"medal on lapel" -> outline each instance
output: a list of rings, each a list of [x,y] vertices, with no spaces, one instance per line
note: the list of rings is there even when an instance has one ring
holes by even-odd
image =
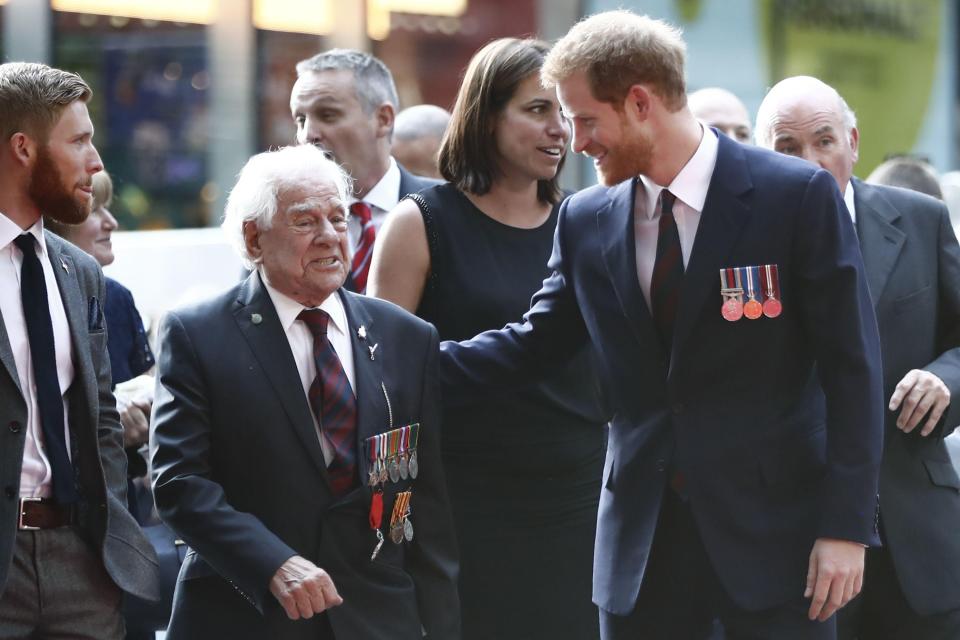
[[[721,314],[724,319],[731,322],[739,320],[743,315],[743,304],[742,299],[743,289],[740,282],[740,275],[738,269],[729,268],[720,270],[721,288],[721,293],[724,299],[721,309]]]
[[[420,426],[418,422],[409,426],[410,430],[410,448],[408,466],[409,474],[412,479],[416,479],[419,471],[417,447]]]
[[[769,318],[776,318],[782,313],[782,307],[778,272],[778,268],[776,264],[766,264],[761,269],[763,289],[766,295],[766,299],[763,304],[763,314]]]
[[[754,266],[744,267],[738,269],[746,279],[746,294],[748,298],[747,302],[743,305],[743,315],[749,319],[754,320],[760,318],[763,313],[762,305],[757,299],[757,290],[760,286],[759,277],[759,268]]]
[[[405,540],[405,523],[409,514],[409,503],[412,492],[408,490],[397,494],[395,499],[391,517],[390,528],[390,538],[392,542],[399,545]],[[412,538],[412,525],[410,537]]]

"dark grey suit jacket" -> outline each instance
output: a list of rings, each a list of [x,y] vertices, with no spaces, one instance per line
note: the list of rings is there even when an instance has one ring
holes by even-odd
[[[126,507],[126,458],[122,445],[122,433],[111,387],[110,361],[108,356],[105,324],[101,311],[98,318],[90,318],[91,300],[96,299],[102,311],[105,292],[101,269],[90,256],[51,233],[45,232],[46,243],[69,324],[76,373],[74,383],[67,392],[69,403],[69,425],[73,447],[73,460],[78,469],[81,496],[79,523],[82,534],[94,548],[99,549],[107,572],[121,589],[139,597],[154,600],[159,598],[157,561],[152,548]],[[0,594],[6,582],[17,529],[19,487],[25,440],[25,429],[6,428],[14,423],[27,424],[27,407],[20,390],[14,359],[4,323],[0,322],[0,413],[5,424],[0,432],[0,483],[4,491],[0,504]]]
[[[909,190],[873,185],[854,179],[853,183],[858,233],[881,338],[885,400],[889,400],[898,382],[912,369],[924,369],[937,375],[949,387],[953,400],[937,431],[925,438],[919,435],[920,428],[907,435],[895,428],[897,413],[885,411],[885,441],[880,480],[881,519],[902,590],[911,606],[923,616],[960,607],[960,481],[943,440],[960,422],[960,250],[945,206],[938,200]]]
[[[285,332],[259,274],[254,272],[242,283],[211,300],[169,313],[161,325],[156,397],[151,436],[155,497],[160,516],[191,546],[179,575],[168,638],[303,639],[322,637],[323,619],[290,621],[268,588],[271,577],[288,558],[300,554],[328,572],[345,602],[326,614],[338,640],[421,640],[423,628],[430,639],[454,640],[459,637],[456,549],[439,450],[439,402],[437,394],[437,332],[431,325],[387,302],[341,291],[353,346],[357,411],[357,452],[368,437],[417,421],[422,425],[418,449],[420,473],[416,479],[387,484],[382,498],[387,523],[398,491],[413,490],[411,518],[417,533],[410,544],[385,543],[375,560],[370,559],[376,539],[368,520],[372,491],[365,485],[338,499],[331,493],[320,443]],[[359,477],[366,478],[370,462],[358,454]],[[368,352],[376,344],[375,359]]]

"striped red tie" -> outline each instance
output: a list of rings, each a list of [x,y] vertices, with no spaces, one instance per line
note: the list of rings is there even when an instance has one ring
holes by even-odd
[[[679,234],[672,208],[677,197],[664,188],[661,193],[661,209],[656,256],[652,276],[650,293],[653,318],[663,343],[668,352],[672,349],[673,329],[679,302],[684,270]]]
[[[346,374],[327,336],[329,314],[319,309],[302,310],[298,317],[305,323],[313,335],[313,353],[317,372],[308,392],[309,401],[320,425],[322,436],[330,446],[333,456],[327,468],[332,490],[336,497],[345,496],[356,484],[356,444],[355,440],[356,418],[356,401]]]
[[[350,205],[350,213],[358,219],[361,224],[361,231],[358,243],[355,249],[351,269],[351,274],[355,293],[365,293],[370,264],[372,255],[376,232],[370,207],[361,200]]]

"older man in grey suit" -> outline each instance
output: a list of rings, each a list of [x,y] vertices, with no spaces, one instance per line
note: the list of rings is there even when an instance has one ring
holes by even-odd
[[[757,144],[806,159],[829,171],[837,181],[855,223],[880,331],[886,406],[885,440],[880,478],[880,525],[884,546],[868,551],[862,595],[840,614],[840,638],[933,640],[960,638],[960,479],[950,460],[944,439],[960,422],[960,403],[951,399],[960,392],[960,249],[945,206],[938,200],[904,189],[868,184],[851,177],[860,142],[854,113],[833,88],[812,77],[794,77],[779,82],[768,94],[757,113]]]
[[[92,201],[91,177],[103,167],[92,141],[93,127],[85,105],[92,92],[79,76],[38,64],[13,63],[0,65],[0,348],[0,487],[0,638],[123,638],[120,606],[122,590],[151,600],[158,597],[156,560],[151,547],[126,509],[126,476],[120,424],[110,388],[110,367],[103,314],[104,278],[93,258],[43,229],[42,213],[64,223],[81,223],[90,212]]]

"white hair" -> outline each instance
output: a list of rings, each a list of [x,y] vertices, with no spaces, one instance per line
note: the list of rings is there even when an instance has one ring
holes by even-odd
[[[256,265],[247,248],[243,231],[245,223],[254,222],[260,230],[270,229],[277,210],[281,190],[308,183],[315,183],[318,179],[329,182],[335,189],[341,202],[345,204],[351,191],[350,179],[337,163],[331,160],[318,148],[312,145],[298,145],[265,152],[252,156],[240,171],[237,181],[228,197],[221,226],[247,268],[254,269]]]
[[[808,76],[796,76],[782,80],[768,91],[758,110],[754,130],[755,141],[758,146],[768,148],[773,148],[771,124],[776,114],[775,109],[780,93],[790,90],[805,89],[811,89],[829,90],[836,98],[839,108],[845,132],[848,137],[857,124],[856,114],[835,88],[815,78]]]

